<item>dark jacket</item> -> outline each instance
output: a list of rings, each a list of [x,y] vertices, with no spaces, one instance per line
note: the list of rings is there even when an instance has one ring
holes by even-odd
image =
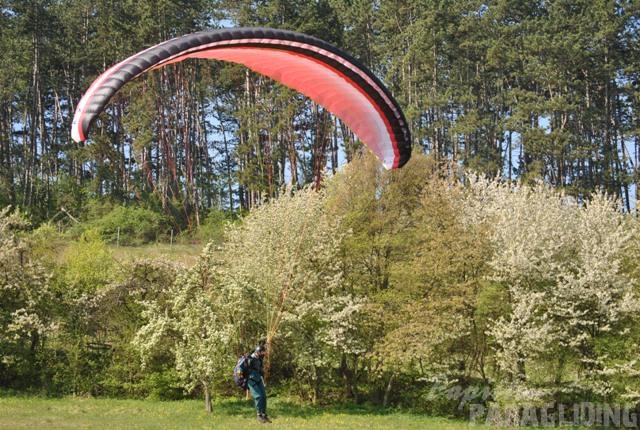
[[[248,364],[248,378],[257,381],[261,381],[263,374],[263,359],[257,356],[255,352],[249,357]]]

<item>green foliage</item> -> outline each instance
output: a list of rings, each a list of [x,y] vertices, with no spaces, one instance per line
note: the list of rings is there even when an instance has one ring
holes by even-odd
[[[89,207],[87,221],[74,227],[70,233],[92,230],[98,233],[106,243],[128,246],[140,245],[156,241],[167,236],[171,228],[168,218],[151,210],[141,207],[124,206],[110,203],[102,203],[94,201]]]
[[[490,263],[493,279],[501,283],[508,292],[509,314],[495,318],[488,332],[495,343],[495,360],[499,371],[495,376],[501,384],[514,383],[498,392],[499,402],[542,402],[556,399],[559,395],[586,396],[596,399],[628,396],[631,386],[613,388],[613,380],[632,377],[638,371],[635,359],[626,349],[635,342],[627,338],[627,333],[635,324],[640,301],[629,275],[623,271],[623,256],[633,237],[625,216],[620,213],[616,201],[604,195],[598,195],[584,205],[541,185],[533,187],[477,179],[472,181],[466,207],[470,223],[484,225],[489,229],[493,253]]]
[[[144,368],[157,361],[159,357],[165,357],[168,352],[172,358],[171,363],[178,379],[177,383],[187,392],[203,390],[206,410],[211,411],[211,395],[216,386],[227,380],[228,369],[232,368],[236,355],[233,349],[241,323],[235,324],[233,319],[237,318],[235,304],[240,310],[247,307],[233,301],[220,278],[214,257],[209,248],[205,248],[200,259],[193,268],[180,272],[172,283],[167,285],[163,293],[153,297],[141,297],[139,304],[142,308],[141,316],[144,322],[137,330],[131,344],[139,352]],[[165,380],[162,376],[158,375],[160,382]]]
[[[344,392],[347,397],[358,398],[357,384],[373,387],[375,394],[382,403],[403,401],[413,405],[422,401],[416,393],[430,387],[421,381],[404,394],[402,388],[408,381],[445,375],[452,378],[467,378],[471,375],[484,374],[484,360],[487,353],[487,341],[484,331],[490,323],[476,318],[477,296],[483,292],[489,256],[487,238],[482,229],[466,224],[461,216],[463,188],[449,170],[440,167],[434,158],[416,154],[401,172],[384,172],[372,156],[356,159],[328,185],[330,210],[344,218],[343,226],[351,232],[342,243],[341,262],[345,271],[345,284],[364,306],[353,331],[346,342],[359,343],[361,350],[353,356],[346,354],[341,357],[341,373],[345,383]],[[429,402],[431,411],[437,409],[437,399]]]
[[[413,227],[408,227],[407,236],[402,247],[404,258],[394,262],[391,271],[393,290],[384,293],[383,303],[390,303],[394,311],[388,318],[391,329],[379,346],[379,353],[385,360],[401,364],[405,367],[413,367],[424,376],[445,375],[452,377],[463,377],[474,374],[484,374],[483,358],[486,348],[484,334],[487,325],[478,325],[476,320],[477,298],[483,287],[483,278],[488,272],[487,263],[491,253],[482,230],[472,225],[465,225],[461,217],[461,187],[451,178],[442,180],[435,176],[428,179],[421,192],[422,197],[412,215]]]
[[[50,282],[51,274],[35,259],[29,253],[28,244],[19,237],[18,233],[27,227],[28,223],[19,212],[12,212],[7,208],[0,210],[0,291],[0,385],[11,386],[27,389],[40,386],[40,367],[46,362],[50,347],[48,338],[55,335],[57,327],[53,318],[53,313],[58,301]]]
[[[209,211],[201,224],[196,231],[195,236],[197,239],[205,243],[214,243],[218,244],[223,242],[228,224],[234,220],[234,217],[228,212],[213,208]]]
[[[102,218],[96,220],[93,224],[107,242],[112,243],[118,242],[122,245],[138,245],[151,242],[156,241],[160,235],[166,234],[169,229],[168,223],[165,217],[147,209],[141,208],[118,206]]]
[[[81,236],[78,241],[71,244],[66,248],[63,255],[62,274],[62,280],[73,289],[77,291],[88,292],[95,292],[109,283],[112,279],[112,275],[115,265],[112,254],[107,245],[101,238],[98,232],[94,230],[87,230]]]
[[[77,182],[71,175],[62,175],[55,189],[55,202],[58,208],[63,208],[73,214],[80,214],[84,210],[87,203],[87,195],[88,193],[85,187]],[[71,223],[71,220],[67,220],[67,224]]]
[[[258,294],[257,301],[262,304],[266,313],[262,321],[266,330],[262,333],[269,343],[278,336],[282,325],[297,324],[297,318],[303,318],[309,305],[322,298],[322,292],[328,293],[341,290],[342,272],[336,260],[341,240],[345,234],[339,230],[340,218],[327,211],[324,192],[306,188],[298,191],[285,190],[281,197],[253,210],[240,224],[232,227],[229,231],[223,254],[226,280],[237,288],[244,288],[248,286]]]
[[[148,400],[182,400],[185,396],[183,380],[175,369],[171,368],[164,371],[158,371],[148,374],[146,378],[141,382],[141,387]]]
[[[161,260],[141,258],[127,263],[119,270],[121,280],[111,283],[96,295],[97,304],[93,318],[99,326],[100,341],[109,347],[110,364],[103,369],[99,383],[105,394],[110,396],[151,397],[162,399],[171,399],[180,398],[184,395],[175,375],[171,370],[172,356],[168,351],[159,355],[157,360],[144,367],[140,359],[139,351],[132,342],[137,332],[145,323],[142,301],[165,296],[166,291],[176,278],[180,266]]]
[[[63,235],[56,226],[51,223],[44,223],[35,229],[28,235],[27,239],[29,243],[29,247],[33,256],[49,266],[55,266],[60,256],[61,249],[66,245],[66,241]]]

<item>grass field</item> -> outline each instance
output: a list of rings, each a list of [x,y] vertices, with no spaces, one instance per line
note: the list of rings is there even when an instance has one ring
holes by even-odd
[[[197,260],[202,251],[204,245],[200,244],[173,244],[173,245],[161,243],[153,244],[131,247],[120,246],[122,247],[111,246],[110,248],[113,253],[115,259],[121,263],[138,259],[149,258],[160,258],[181,263],[187,266],[193,265]]]
[[[147,400],[124,400],[77,398],[49,399],[33,397],[0,397],[0,429],[129,429],[133,430],[152,429],[244,429],[262,427],[256,420],[250,403],[238,400],[225,400],[215,403],[213,414],[206,414],[201,401],[182,401],[166,402]],[[276,400],[269,405],[273,423],[265,426],[272,429],[317,429],[321,430],[356,429],[376,430],[374,429],[466,430],[469,426],[466,422],[435,418],[414,414],[398,412],[379,412],[370,408],[318,408],[299,406]]]

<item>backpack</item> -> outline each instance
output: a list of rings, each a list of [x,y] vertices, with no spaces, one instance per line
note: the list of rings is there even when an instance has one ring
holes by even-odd
[[[235,384],[240,388],[244,390],[247,389],[249,360],[250,356],[249,354],[244,354],[240,356],[233,370],[233,376]]]

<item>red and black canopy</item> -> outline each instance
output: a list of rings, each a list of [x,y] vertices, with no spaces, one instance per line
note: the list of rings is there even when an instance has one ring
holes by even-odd
[[[196,33],[169,40],[140,52],[111,67],[96,79],[80,101],[75,114],[72,127],[72,138],[77,141],[84,141],[92,123],[114,94],[127,82],[149,70],[189,58],[201,58],[221,60],[242,64],[258,73],[269,77],[304,94],[336,115],[377,155],[388,169],[402,167],[408,160],[411,154],[410,133],[402,111],[390,93],[376,76],[356,60],[339,49],[317,38],[290,31],[265,28],[230,28]]]

